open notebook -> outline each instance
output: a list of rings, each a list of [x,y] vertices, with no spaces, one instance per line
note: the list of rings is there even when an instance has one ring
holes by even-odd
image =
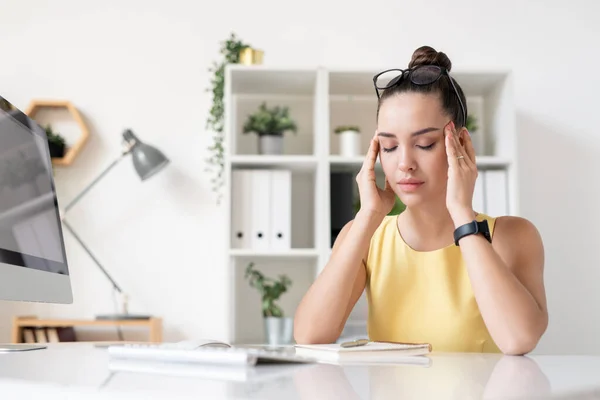
[[[320,361],[329,361],[338,363],[347,362],[380,362],[391,363],[395,362],[404,363],[428,364],[428,358],[422,357],[430,353],[432,349],[431,345],[427,343],[403,343],[370,341],[365,345],[353,347],[342,347],[340,343],[326,344],[303,345],[295,344],[295,354],[303,356],[314,358]]]

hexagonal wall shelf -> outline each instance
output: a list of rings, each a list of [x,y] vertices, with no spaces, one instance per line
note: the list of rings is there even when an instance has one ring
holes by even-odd
[[[52,158],[52,164],[60,166],[67,166],[71,164],[89,138],[89,131],[76,107],[71,102],[63,100],[32,100],[25,113],[31,118],[35,120],[34,116],[40,109],[66,109],[78,126],[80,131],[80,134],[77,140],[71,145],[67,147],[64,156],[61,158]]]

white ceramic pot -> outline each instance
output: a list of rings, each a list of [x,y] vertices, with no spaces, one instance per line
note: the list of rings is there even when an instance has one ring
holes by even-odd
[[[293,319],[290,317],[285,317],[281,318],[277,317],[264,317],[265,326],[266,340],[269,345],[282,345],[291,344],[293,340]]]
[[[259,138],[259,154],[264,155],[281,155],[283,152],[283,136],[269,135],[260,135]]]
[[[338,133],[339,139],[340,155],[347,157],[351,157],[361,155],[360,142],[360,133],[356,131],[348,130]]]

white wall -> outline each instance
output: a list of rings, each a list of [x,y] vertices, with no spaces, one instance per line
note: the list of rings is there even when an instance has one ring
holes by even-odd
[[[546,278],[551,318],[549,329],[538,352],[600,352],[600,290],[600,255],[598,251],[600,215],[600,157],[599,114],[595,103],[600,81],[595,70],[600,29],[595,20],[600,8],[595,1],[508,1],[498,2],[462,1],[372,1],[353,8],[346,2],[303,1],[281,7],[280,1],[195,2],[191,1],[119,1],[87,2],[75,1],[3,0],[0,16],[1,94],[22,108],[34,97],[63,98],[74,101],[89,122],[93,137],[73,167],[57,171],[56,177],[61,203],[68,201],[119,152],[121,130],[130,126],[143,139],[162,148],[173,160],[170,170],[144,184],[138,183],[130,165],[123,164],[72,212],[71,222],[133,297],[133,310],[164,316],[167,340],[196,336],[226,337],[225,305],[223,211],[215,205],[204,163],[211,140],[203,126],[211,97],[203,90],[209,85],[208,67],[217,56],[219,43],[232,31],[266,52],[265,63],[272,65],[309,65],[383,67],[405,66],[415,48],[426,43],[448,53],[456,67],[509,67],[515,71],[521,173],[521,214],[535,222],[543,235],[547,251]],[[11,303],[2,305],[0,340],[8,340],[9,315],[20,312],[87,317],[114,310],[109,286],[68,234],[68,253],[75,289],[75,305],[45,307]]]

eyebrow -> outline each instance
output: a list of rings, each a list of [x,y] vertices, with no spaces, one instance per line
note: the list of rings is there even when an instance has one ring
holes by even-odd
[[[411,133],[411,136],[417,136],[425,134],[433,131],[440,130],[440,128],[430,127],[422,129],[421,129],[415,132]],[[378,136],[393,138],[397,136],[392,133],[384,132],[380,132],[379,131]]]

